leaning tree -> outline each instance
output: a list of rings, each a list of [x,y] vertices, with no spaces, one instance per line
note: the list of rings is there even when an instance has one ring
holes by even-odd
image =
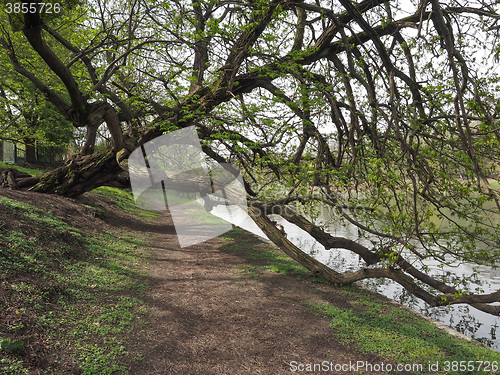
[[[428,274],[424,261],[431,259],[446,263],[493,264],[499,253],[499,226],[498,151],[500,140],[497,64],[500,52],[498,41],[499,6],[495,0],[480,0],[463,3],[453,0],[364,1],[338,0],[273,0],[211,1],[93,0],[67,3],[58,13],[47,14],[35,1],[20,1],[16,12],[5,13],[0,43],[13,68],[36,86],[45,97],[73,126],[86,129],[86,142],[80,151],[58,169],[32,177],[3,173],[7,186],[23,190],[76,196],[112,181],[127,168],[127,157],[141,145],[169,131],[196,125],[205,155],[217,162],[237,165],[243,173],[248,200],[248,212],[268,237],[291,257],[334,283],[348,284],[367,278],[390,278],[432,306],[465,303],[492,314],[500,314],[500,291],[487,294],[460,287],[458,281]],[[324,266],[286,238],[269,217],[276,215],[306,231],[327,249],[347,249],[358,255],[363,263],[357,271],[340,272]],[[330,234],[325,225],[315,220],[314,210],[327,206],[335,220],[348,222],[358,227],[361,235],[370,237],[372,246]],[[96,133],[104,125],[111,141],[108,149],[94,152]],[[40,64],[32,62],[34,51]]]

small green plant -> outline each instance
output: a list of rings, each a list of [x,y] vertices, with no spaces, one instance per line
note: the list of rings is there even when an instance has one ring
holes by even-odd
[[[256,279],[260,278],[259,277],[259,271],[257,267],[253,265],[246,264],[242,264],[237,266],[238,270],[239,273],[243,275],[249,275]]]
[[[30,371],[24,367],[23,361],[18,359],[12,358],[4,358],[0,359],[0,369],[2,372],[2,374],[9,375],[22,375],[24,374],[29,375]]]
[[[144,355],[140,354],[138,355],[137,356],[133,358],[133,360],[138,362],[142,361],[146,360],[145,359]]]
[[[5,339],[0,339],[0,351],[3,351],[13,353],[19,352],[23,347],[23,343],[20,341],[13,341],[9,338]]]

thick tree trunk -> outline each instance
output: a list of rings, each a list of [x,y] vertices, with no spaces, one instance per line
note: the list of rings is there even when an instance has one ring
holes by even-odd
[[[112,150],[108,149],[91,155],[78,155],[73,158],[60,167],[48,172],[33,177],[21,176],[16,176],[15,184],[18,189],[31,191],[56,194],[71,197],[75,197],[100,186],[108,184],[116,178],[123,170],[116,160],[116,155]],[[4,184],[13,188],[11,181],[3,181],[0,174],[0,185]],[[4,176],[7,178],[8,174]]]
[[[26,138],[24,139],[25,149],[25,162],[30,163],[35,163],[37,158],[36,157],[36,152],[35,141],[31,138]]]

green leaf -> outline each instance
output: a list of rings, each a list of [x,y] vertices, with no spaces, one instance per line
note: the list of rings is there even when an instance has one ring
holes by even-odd
[[[20,341],[11,341],[11,339],[1,339],[0,342],[0,351],[4,351],[13,353],[17,352],[21,350],[24,344]]]

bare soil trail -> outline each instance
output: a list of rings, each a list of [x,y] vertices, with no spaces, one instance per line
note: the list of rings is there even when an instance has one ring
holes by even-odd
[[[336,295],[334,286],[307,283],[293,276],[264,270],[257,275],[245,271],[243,264],[259,264],[258,260],[249,260],[243,249],[269,246],[248,233],[238,233],[238,245],[244,251],[233,251],[227,246],[229,239],[221,237],[186,248],[179,247],[169,214],[165,213],[153,226],[144,225],[144,235],[155,235],[148,267],[150,289],[146,292],[145,301],[150,307],[153,320],[151,326],[134,339],[139,350],[145,354],[144,359],[130,364],[130,373],[140,375],[180,374],[184,375],[291,374],[298,364],[320,364],[324,361],[334,364],[346,364],[350,362],[365,361],[372,363],[390,362],[383,358],[358,354],[355,349],[340,344],[327,320],[308,309],[306,303],[330,303],[340,307],[348,302]],[[359,372],[341,371],[343,375]],[[308,374],[317,373],[301,371]]]

